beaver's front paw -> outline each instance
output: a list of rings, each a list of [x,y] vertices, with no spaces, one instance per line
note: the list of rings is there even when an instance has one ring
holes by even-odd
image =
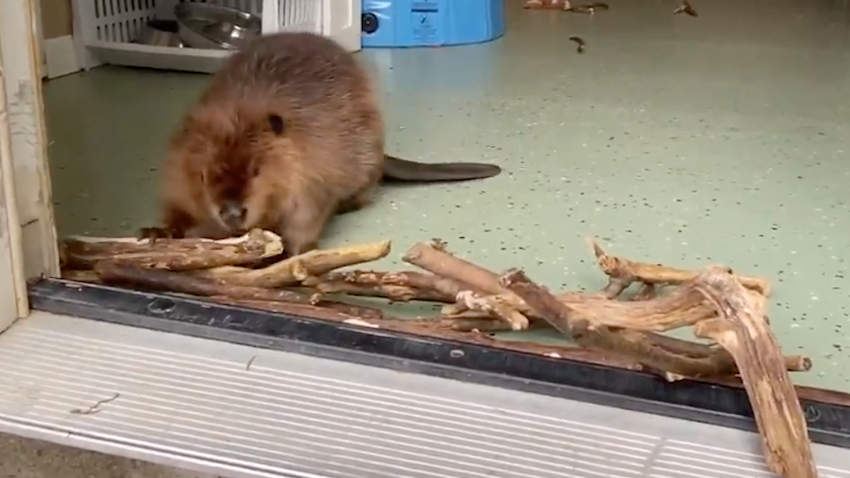
[[[175,239],[184,237],[184,232],[174,228],[152,227],[144,227],[139,229],[137,237],[140,239],[148,239],[152,245],[159,239]]]

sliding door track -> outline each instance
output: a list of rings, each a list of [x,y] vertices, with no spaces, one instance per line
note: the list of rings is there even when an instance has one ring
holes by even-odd
[[[34,311],[32,315],[0,336],[0,431],[203,472],[226,478],[769,478],[757,435],[740,430],[537,394],[293,353],[258,348]],[[813,447],[820,478],[850,478],[849,450],[816,443]]]
[[[30,286],[30,298],[33,309],[119,324],[355,363],[558,397],[752,431],[754,427],[750,405],[743,388],[688,380],[670,383],[655,375],[578,361],[560,359],[461,342],[233,307],[163,294],[147,293],[47,278]],[[813,441],[850,449],[850,396],[807,388],[801,399]]]

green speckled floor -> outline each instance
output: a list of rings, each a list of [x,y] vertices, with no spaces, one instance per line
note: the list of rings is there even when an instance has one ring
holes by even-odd
[[[396,252],[384,265],[397,267],[400,254],[416,241],[437,237],[447,240],[453,250],[495,270],[521,265],[536,279],[555,287],[596,289],[605,283],[589,255],[583,238],[591,234],[602,238],[614,254],[694,268],[713,262],[725,262],[742,272],[768,276],[777,285],[770,311],[773,326],[789,353],[804,352],[815,359],[814,371],[796,376],[800,383],[850,392],[850,290],[846,260],[850,260],[850,123],[850,16],[846,2],[821,0],[693,0],[700,17],[671,16],[676,0],[609,0],[612,9],[595,17],[519,9],[520,0],[508,0],[508,34],[500,41],[472,47],[365,52],[382,82],[391,154],[430,161],[483,159],[500,163],[507,172],[495,179],[472,183],[387,189],[376,206],[338,219],[329,233],[327,244],[392,238]],[[121,234],[157,220],[153,194],[168,131],[208,77],[107,67],[49,82],[45,87],[59,233]],[[586,53],[578,55],[568,37],[580,34],[587,42]]]

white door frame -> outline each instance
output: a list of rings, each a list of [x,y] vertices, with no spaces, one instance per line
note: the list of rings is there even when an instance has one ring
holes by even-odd
[[[43,79],[48,77],[48,68],[45,44],[45,40],[41,4],[41,0],[34,0],[33,4],[35,24],[35,30],[38,48],[37,50],[39,56],[38,69],[40,76]]]
[[[0,123],[0,127],[8,133],[1,150],[6,152],[1,164],[4,188],[3,197],[12,197],[4,201],[6,212],[0,221],[14,221],[19,226],[7,228],[9,239],[9,254],[19,258],[9,262],[24,270],[5,271],[0,266],[0,277],[13,277],[13,284],[20,285],[22,281],[45,276],[55,277],[59,275],[59,260],[53,214],[52,195],[46,151],[46,130],[44,122],[37,19],[36,0],[0,0],[0,61],[6,113]],[[26,290],[20,290],[18,300],[19,316],[27,314],[25,308]],[[0,310],[0,332],[9,325],[4,310]],[[0,263],[4,262],[2,237],[0,233]]]
[[[5,81],[0,81],[0,331],[5,330],[17,319],[27,316],[29,312],[29,305],[24,274],[21,228],[17,210],[17,200],[14,185],[11,134],[6,94]],[[0,79],[6,79],[1,68],[0,67]],[[0,57],[0,65],[2,65],[2,57]]]

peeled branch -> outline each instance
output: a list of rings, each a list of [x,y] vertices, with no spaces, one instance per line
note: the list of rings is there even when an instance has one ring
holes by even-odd
[[[594,238],[589,238],[588,242],[591,246],[600,268],[609,278],[609,283],[604,292],[609,298],[615,297],[635,282],[656,285],[677,285],[691,281],[699,275],[700,271],[688,271],[662,265],[639,262],[615,256],[608,255]],[[756,277],[740,276],[735,276],[746,288],[754,290],[765,296],[769,296],[771,291],[771,284],[765,279]]]
[[[243,236],[221,240],[199,239],[159,239],[153,245],[149,239],[70,237],[60,242],[60,260],[63,269],[76,270],[92,269],[98,263],[104,260],[131,263],[144,268],[182,271],[202,269],[241,264],[281,254],[283,250],[283,244],[280,236],[268,231],[254,230]]]
[[[400,302],[415,300],[441,302],[453,302],[461,290],[461,286],[453,280],[426,273],[414,271],[386,272],[352,270],[330,272],[321,276],[309,277],[302,281],[303,286],[314,288],[324,294],[343,294],[372,297],[381,297]]]
[[[339,268],[377,260],[387,256],[390,252],[391,242],[387,240],[369,244],[341,247],[332,249],[314,250],[281,261],[260,269],[253,269],[230,267],[198,272],[201,276],[217,278],[231,284],[247,285],[255,287],[274,288],[297,285],[308,278],[321,275]]]
[[[699,337],[710,338],[732,354],[751,402],[768,466],[775,473],[786,478],[816,478],[818,473],[813,458],[805,417],[776,338],[764,318],[763,304],[752,300],[749,293],[728,268],[715,266],[700,274],[697,288],[719,311],[720,318],[697,323],[693,332]]]

